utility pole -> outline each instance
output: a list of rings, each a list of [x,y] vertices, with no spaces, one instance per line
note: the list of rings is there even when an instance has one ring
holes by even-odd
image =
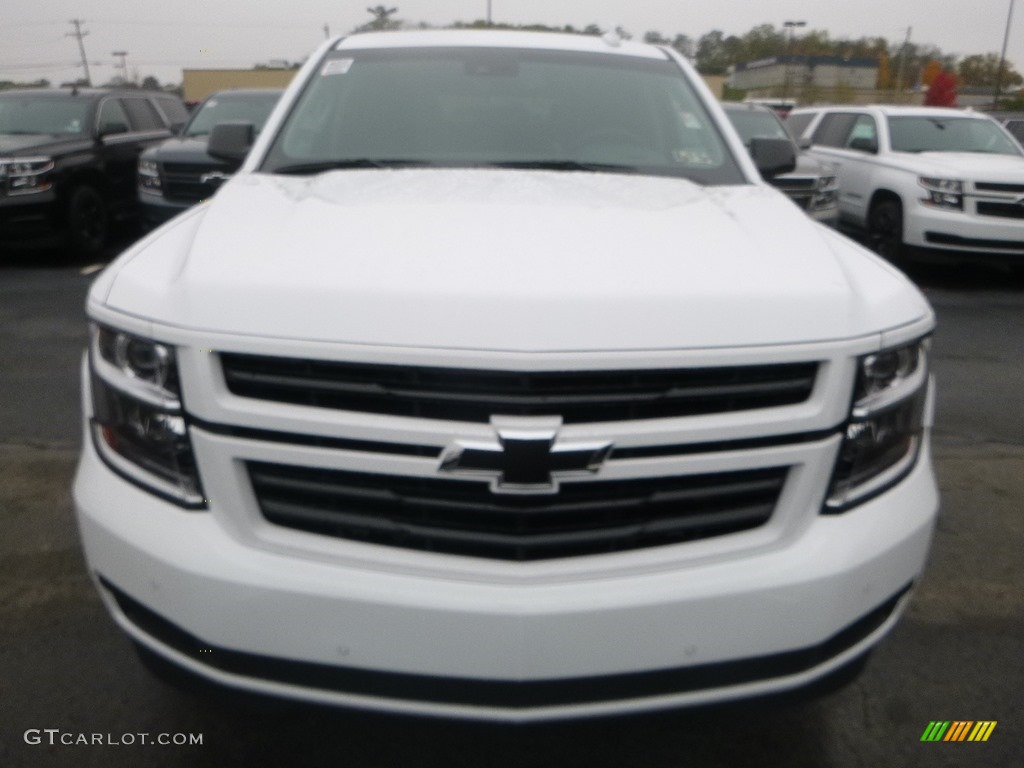
[[[128,72],[126,62],[127,51],[115,51],[110,55],[120,58],[120,62],[119,67],[122,73],[122,86],[128,82]]]
[[[65,36],[76,37],[77,39],[81,57],[81,64],[84,69],[87,86],[92,87],[91,78],[83,42],[83,37],[89,34],[87,31],[83,32],[81,26],[82,20],[74,19],[69,22],[75,26],[75,32],[66,34]]]
[[[900,63],[897,71],[896,84],[896,92],[899,99],[902,103],[903,81],[903,75],[905,68],[908,47],[911,39],[912,27],[908,27],[906,37],[900,52]]]
[[[1009,10],[1007,20],[1000,60],[998,69],[992,108],[994,110],[998,109],[998,104],[1000,96],[1005,63],[1014,5],[1014,0],[1010,0]]]
[[[487,0],[487,23],[488,27],[492,26],[492,0]]]

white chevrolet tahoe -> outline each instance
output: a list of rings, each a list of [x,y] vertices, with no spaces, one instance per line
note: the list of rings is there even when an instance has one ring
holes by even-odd
[[[792,142],[755,139],[749,154],[694,70],[671,49],[604,38],[523,33],[450,31],[364,34],[324,42],[286,91],[241,168],[210,202],[189,210],[134,245],[103,272],[88,293],[91,341],[82,369],[85,440],[73,494],[88,566],[107,608],[149,663],[238,688],[323,703],[522,722],[711,702],[797,688],[855,666],[896,622],[924,568],[939,503],[929,452],[932,393],[927,354],[935,316],[922,295],[888,263],[807,216],[760,177],[793,169]],[[211,136],[210,153],[228,158],[246,154],[252,126],[223,124]]]
[[[869,245],[881,254],[893,260],[918,247],[966,261],[981,257],[1024,267],[1024,152],[1004,127],[988,116],[956,109],[895,106],[797,108],[786,119],[792,131],[811,142],[810,154],[837,167],[840,215],[844,222],[866,230]]]

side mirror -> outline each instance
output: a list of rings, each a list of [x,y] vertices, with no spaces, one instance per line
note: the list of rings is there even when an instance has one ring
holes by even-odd
[[[750,143],[750,154],[763,178],[767,179],[793,171],[796,167],[796,150],[793,143],[787,139],[765,138],[753,138]]]
[[[799,149],[803,151],[810,149],[813,145],[810,137],[800,137],[797,143]]]
[[[211,132],[206,151],[214,158],[226,161],[234,165],[239,165],[243,162],[253,143],[255,133],[253,124],[245,122],[226,122],[216,124]]]
[[[877,140],[865,137],[859,137],[851,140],[848,146],[851,149],[872,154],[877,154],[878,150]]]

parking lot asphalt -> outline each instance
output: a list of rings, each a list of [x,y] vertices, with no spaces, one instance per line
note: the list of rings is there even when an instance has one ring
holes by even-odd
[[[149,676],[103,609],[83,563],[68,493],[79,444],[77,365],[86,336],[83,308],[89,267],[52,254],[39,260],[21,258],[0,268],[0,766],[165,766],[332,765],[355,766],[796,766],[835,768],[870,766],[1024,766],[1024,392],[1020,354],[1024,330],[1024,281],[989,269],[910,269],[939,313],[932,360],[940,389],[934,443],[943,509],[927,571],[904,618],[876,650],[860,679],[836,693],[814,700],[771,699],[719,707],[518,727],[377,714],[280,703],[229,693],[177,691]],[[986,743],[922,743],[921,734],[933,720],[995,720],[998,724]],[[199,735],[203,743],[189,746],[141,744],[141,733]],[[60,734],[101,738],[118,744],[60,744]],[[59,732],[51,745],[47,729]]]

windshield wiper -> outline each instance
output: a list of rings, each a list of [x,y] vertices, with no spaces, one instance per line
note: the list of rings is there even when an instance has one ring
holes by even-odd
[[[630,173],[639,173],[639,168],[629,165],[604,163],[586,162],[571,160],[531,160],[529,161],[506,161],[492,162],[481,164],[482,167],[516,169],[566,171],[584,171]]]
[[[405,159],[386,159],[358,158],[353,159],[326,161],[282,166],[271,171],[272,173],[302,175],[323,173],[330,170],[347,169],[380,168],[424,167],[433,165],[429,161]]]

